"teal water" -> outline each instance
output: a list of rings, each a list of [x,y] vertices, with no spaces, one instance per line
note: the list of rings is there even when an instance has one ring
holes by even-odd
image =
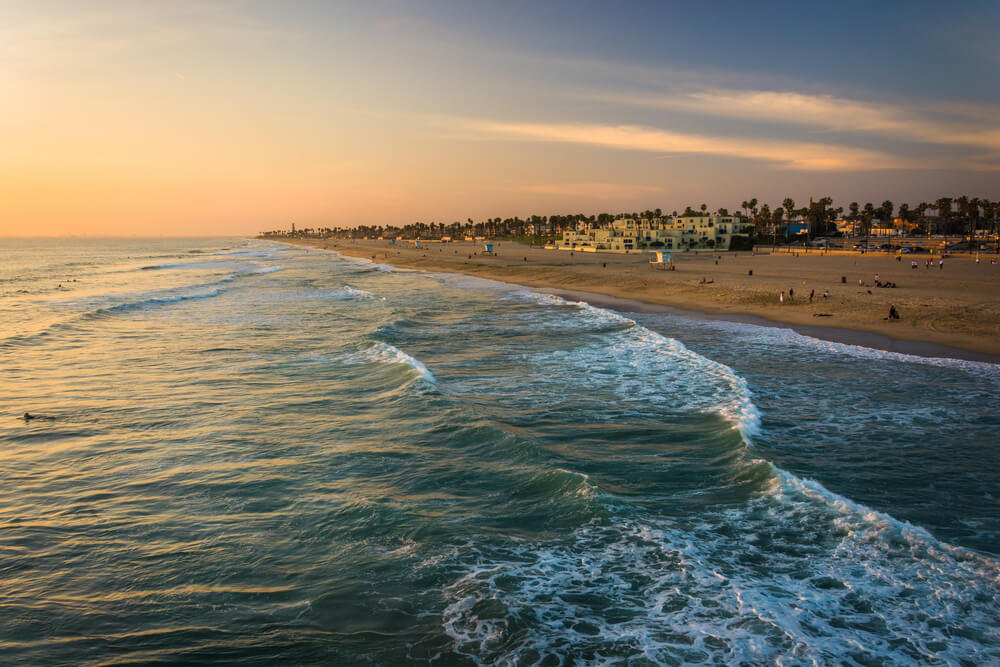
[[[4,663],[57,665],[216,663],[265,664],[984,664],[1000,662],[1000,437],[1000,365],[921,358],[819,341],[784,330],[663,315],[622,313],[494,282],[372,265],[329,253],[258,241],[224,240],[2,241],[0,258],[0,655]],[[19,420],[26,410],[52,419]]]

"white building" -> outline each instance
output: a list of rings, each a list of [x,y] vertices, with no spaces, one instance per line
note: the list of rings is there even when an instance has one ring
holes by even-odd
[[[657,249],[675,250],[698,249],[728,250],[734,236],[748,236],[752,227],[739,216],[711,216],[705,215],[647,220],[619,219],[612,222],[610,226],[604,227],[591,223],[582,225],[574,232],[565,232],[561,247],[587,251],[626,252]]]

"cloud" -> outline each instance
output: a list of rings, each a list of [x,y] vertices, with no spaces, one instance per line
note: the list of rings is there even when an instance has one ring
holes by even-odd
[[[887,154],[872,150],[815,143],[760,139],[736,138],[687,134],[640,126],[557,123],[514,123],[479,121],[459,121],[467,129],[493,136],[503,136],[522,140],[578,144],[647,152],[698,154],[760,160],[774,163],[781,168],[808,171],[851,171],[900,168],[911,166]]]
[[[634,184],[604,183],[585,182],[581,183],[543,184],[523,186],[519,190],[525,192],[552,195],[561,195],[602,200],[612,200],[635,199],[644,195],[657,194],[664,192],[662,187]]]
[[[654,107],[694,114],[818,128],[831,131],[876,133],[884,136],[937,144],[951,144],[993,149],[1000,148],[1000,132],[994,119],[1000,117],[1000,109],[963,109],[957,107],[942,109],[949,115],[961,118],[944,121],[924,117],[905,107],[837,97],[830,95],[810,95],[801,93],[758,90],[710,89],[651,96],[620,96],[603,99],[629,105]]]

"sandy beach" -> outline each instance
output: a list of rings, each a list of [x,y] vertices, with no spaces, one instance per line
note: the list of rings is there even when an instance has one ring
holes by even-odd
[[[408,243],[391,244],[387,241],[297,240],[293,243],[338,251],[344,254],[402,267],[466,274],[540,288],[581,298],[587,294],[612,297],[635,309],[660,306],[681,309],[700,316],[789,326],[805,334],[837,341],[930,356],[952,356],[1000,363],[1000,265],[990,264],[990,257],[948,256],[940,269],[935,255],[933,268],[925,268],[928,255],[903,255],[901,261],[884,254],[843,254],[746,252],[713,254],[673,253],[676,271],[655,270],[649,265],[650,254],[615,254],[556,251],[507,242],[496,245],[496,255],[482,255],[482,243],[426,243],[419,249]],[[888,321],[889,306],[895,306],[901,319]],[[876,274],[879,281],[897,284],[895,288],[875,287]],[[911,268],[911,258],[918,262],[918,269]],[[778,301],[784,290],[784,304]]]

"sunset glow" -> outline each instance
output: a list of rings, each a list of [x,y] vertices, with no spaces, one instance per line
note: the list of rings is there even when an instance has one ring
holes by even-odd
[[[868,13],[804,17],[792,10],[759,16],[739,3],[710,11],[636,3],[612,11],[597,3],[476,7],[444,2],[330,6],[317,2],[269,3],[234,1],[151,4],[107,0],[95,2],[0,3],[0,51],[6,66],[0,85],[0,235],[167,235],[246,234],[287,225],[353,226],[545,213],[682,207],[693,202],[732,207],[747,196],[917,200],[947,193],[1000,197],[1000,93],[985,81],[1000,68],[994,40],[980,31],[999,17],[994,3],[966,3],[958,10],[906,4],[906,12],[869,8]]]

